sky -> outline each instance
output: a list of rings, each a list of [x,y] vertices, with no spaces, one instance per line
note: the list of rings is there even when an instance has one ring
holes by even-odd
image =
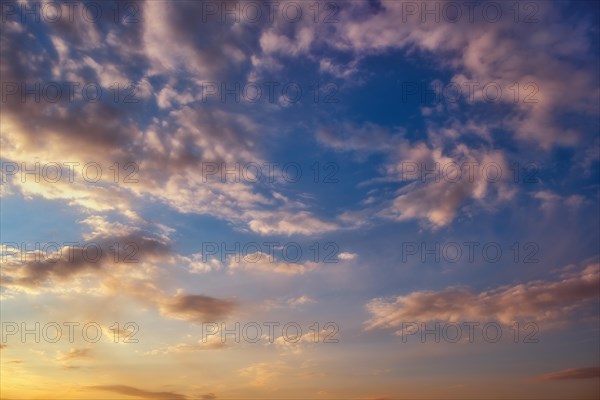
[[[599,183],[600,137],[600,7],[593,1],[468,2],[371,0],[327,1],[2,1],[0,28],[1,295],[0,396],[4,399],[160,399],[183,400],[250,399],[596,399],[600,394],[600,213]]]

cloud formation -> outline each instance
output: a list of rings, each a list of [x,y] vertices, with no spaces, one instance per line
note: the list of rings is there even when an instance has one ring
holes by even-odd
[[[534,321],[556,321],[569,317],[574,311],[598,301],[600,297],[597,283],[600,276],[600,264],[590,264],[576,272],[565,272],[557,281],[534,281],[513,285],[507,285],[477,293],[467,288],[452,287],[439,291],[418,291],[388,299],[378,298],[371,300],[366,306],[372,317],[364,324],[367,330],[399,327],[403,322],[426,321],[438,321],[455,322],[481,320],[495,320],[508,325],[519,319],[528,319]]]
[[[161,400],[188,400],[187,396],[173,392],[164,392],[150,391],[126,385],[97,385],[88,387],[91,389],[106,391],[128,396],[132,396],[143,399],[154,400],[152,399]]]
[[[383,153],[386,157],[383,181],[388,182],[400,182],[405,184],[394,193],[392,199],[377,200],[373,199],[363,202],[370,205],[369,210],[379,216],[397,221],[418,220],[424,225],[434,229],[446,226],[455,220],[461,208],[473,204],[482,209],[488,209],[511,200],[516,195],[516,189],[511,182],[509,165],[502,150],[474,148],[462,143],[454,143],[448,146],[435,140],[410,142],[403,130],[396,132],[368,122],[362,126],[343,124],[336,127],[323,127],[316,133],[321,143],[340,151],[352,151],[370,153]]]
[[[188,295],[178,294],[171,298],[164,298],[160,304],[160,309],[163,314],[173,318],[196,322],[200,322],[208,320],[213,320],[221,318],[232,312],[236,308],[236,303],[232,301],[219,299],[208,296],[198,295]]]
[[[581,368],[574,368],[566,369],[542,375],[536,378],[535,377],[536,381],[543,382],[548,382],[564,380],[596,379],[600,379],[600,367],[583,367]]]

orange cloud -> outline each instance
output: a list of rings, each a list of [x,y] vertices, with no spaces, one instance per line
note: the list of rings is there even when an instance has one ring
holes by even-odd
[[[536,378],[536,381],[545,382],[563,380],[595,379],[600,378],[600,367],[595,367],[576,368],[566,369],[542,375]]]
[[[539,321],[547,320],[554,321],[564,318],[571,312],[598,298],[599,264],[592,264],[577,272],[564,274],[559,281],[534,281],[512,286],[502,286],[492,290],[476,293],[467,288],[452,287],[439,291],[417,291],[404,296],[399,296],[394,299],[376,298],[367,303],[367,309],[373,316],[366,324],[367,329],[380,329],[400,326],[402,322],[417,321],[431,321],[436,320],[454,322],[461,320],[492,319],[508,324],[519,318],[529,318]]]

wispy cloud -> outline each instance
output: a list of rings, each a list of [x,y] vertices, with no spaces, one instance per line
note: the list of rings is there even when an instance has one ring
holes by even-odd
[[[150,391],[124,385],[97,385],[88,387],[91,389],[107,391],[123,395],[136,397],[138,398],[152,400],[150,399],[171,400],[185,400],[189,398],[184,395],[173,392],[164,392]]]
[[[542,375],[533,379],[539,382],[548,382],[564,380],[570,380],[593,379],[600,379],[600,367],[584,367],[582,368],[574,368],[566,369]]]
[[[556,281],[533,281],[520,284],[502,286],[477,293],[465,287],[453,287],[438,291],[419,291],[389,299],[377,298],[370,301],[366,306],[372,317],[366,324],[366,329],[396,328],[404,322],[423,321],[440,321],[457,322],[471,320],[496,320],[508,325],[519,318],[527,318],[537,321],[555,321],[569,317],[572,312],[599,299],[597,284],[600,272],[598,264],[591,264],[578,271],[564,274]]]

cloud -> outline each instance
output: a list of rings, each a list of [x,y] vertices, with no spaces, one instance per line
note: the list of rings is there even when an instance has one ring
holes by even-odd
[[[198,322],[220,319],[229,314],[235,309],[237,305],[234,301],[218,299],[213,297],[201,295],[190,295],[178,294],[174,297],[170,298],[166,297],[162,299],[159,306],[162,314],[172,318],[181,319],[189,321]]]
[[[263,387],[270,384],[284,373],[284,369],[287,367],[283,362],[279,361],[278,362],[268,363],[258,363],[252,364],[239,370],[240,376],[250,378],[250,385],[258,387]]]
[[[281,352],[280,355],[298,355],[303,354],[305,349],[310,346],[311,343],[314,344],[324,340],[332,333],[324,328],[317,334],[313,332],[306,333],[295,338],[291,336],[291,340],[283,336],[277,337],[274,342],[279,351]]]
[[[353,260],[359,256],[355,253],[345,252],[343,252],[338,255],[338,259],[346,261],[349,260]]]
[[[301,275],[317,268],[319,264],[315,262],[307,261],[302,263],[300,262],[293,262],[277,261],[271,258],[270,254],[259,252],[248,254],[238,260],[230,257],[228,267],[232,271],[238,270],[253,271],[289,275]]]
[[[58,360],[62,361],[66,361],[78,359],[87,359],[92,357],[92,350],[88,348],[81,348],[77,349],[73,348],[74,349],[70,349],[67,353],[60,353]]]
[[[22,255],[18,244],[3,243],[3,264],[0,283],[3,288],[15,292],[39,293],[44,292],[76,292],[94,295],[111,296],[118,294],[125,294],[141,303],[159,310],[164,317],[199,322],[204,318],[217,319],[226,316],[238,306],[236,302],[198,294],[185,294],[179,290],[174,296],[168,294],[167,275],[170,271],[164,267],[188,259],[175,253],[171,247],[171,229],[160,224],[145,227],[142,223],[135,228],[116,222],[110,222],[104,218],[95,216],[87,218],[81,222],[92,227],[92,232],[84,236],[93,240],[82,245],[49,246],[49,251],[37,250]],[[115,233],[122,233],[126,236],[104,236],[111,233],[114,228]]]
[[[188,268],[191,273],[205,273],[221,269],[223,265],[219,259],[213,257],[204,261],[203,260],[204,257],[202,253],[193,253],[190,257],[184,256],[180,256],[180,261]]]
[[[376,199],[372,197],[364,201],[378,216],[398,221],[417,220],[426,226],[435,229],[449,225],[457,216],[461,208],[472,204],[483,209],[490,209],[513,198],[517,190],[510,182],[509,166],[501,150],[470,147],[463,143],[453,142],[451,146],[446,146],[438,140],[410,142],[403,130],[393,130],[370,123],[359,126],[347,123],[319,130],[317,136],[321,143],[341,151],[352,151],[384,154],[386,158],[383,168],[384,176],[381,180],[385,182],[399,182],[405,184],[391,195],[392,199],[377,203]],[[447,131],[433,132],[433,136],[448,133]]]
[[[258,212],[248,213],[251,218],[248,224],[249,228],[254,232],[264,235],[268,235],[281,234],[289,236],[294,235],[312,235],[316,233],[322,233],[334,231],[340,228],[335,223],[327,222],[321,220],[310,213],[305,211],[296,212],[280,211],[274,210],[271,212]]]
[[[87,225],[92,231],[84,235],[84,240],[94,240],[94,238],[111,237],[109,236],[118,237],[128,237],[141,230],[140,227],[121,223],[116,221],[110,221],[104,216],[95,215],[86,218],[80,223]]]
[[[94,358],[93,350],[89,348],[73,348],[66,352],[58,352],[57,361],[64,367],[69,369],[78,368],[78,367],[73,365],[74,361],[86,360],[90,360]]]
[[[496,320],[507,325],[518,319],[529,319],[535,321],[559,321],[569,317],[571,313],[599,299],[597,282],[600,277],[600,264],[590,264],[579,271],[563,273],[557,281],[533,281],[521,284],[501,286],[497,288],[477,293],[467,288],[452,287],[439,291],[418,291],[391,299],[377,298],[370,301],[366,306],[372,317],[365,325],[367,330],[399,327],[403,322],[426,321],[441,321],[456,322],[472,320]]]
[[[296,298],[292,298],[287,301],[287,303],[293,307],[296,306],[313,303],[316,303],[316,301],[310,297],[305,295]]]
[[[473,149],[463,145],[458,145],[445,156],[440,148],[422,143],[411,145],[404,143],[397,152],[398,162],[392,161],[387,168],[388,174],[397,179],[414,181],[398,190],[391,205],[383,211],[382,215],[400,221],[414,219],[424,221],[434,228],[446,226],[454,220],[460,208],[470,201],[482,208],[488,208],[494,204],[505,202],[513,197],[516,189],[511,186],[508,165],[502,151],[494,150]],[[410,167],[416,167],[416,172],[412,173],[407,172]]]
[[[539,382],[548,382],[564,380],[570,380],[593,379],[600,379],[600,367],[586,367],[584,368],[576,368],[566,369],[550,373],[536,377],[535,380]]]
[[[292,308],[294,309],[305,305],[318,303],[317,301],[311,297],[307,295],[302,295],[297,297],[289,297],[271,298],[264,301],[263,307],[265,310],[269,310],[285,308]]]
[[[138,398],[152,400],[154,399],[159,400],[188,400],[187,396],[173,392],[158,392],[145,390],[125,385],[96,385],[94,386],[88,386],[88,388],[98,390],[107,391],[123,395],[136,397]]]
[[[296,31],[295,38],[289,39],[287,36],[278,34],[272,29],[263,32],[259,40],[262,51],[266,54],[279,53],[294,56],[305,53],[309,50],[314,38],[314,31],[307,27],[303,27]]]
[[[324,58],[319,61],[319,72],[326,72],[338,78],[350,78],[359,71],[358,66],[358,60],[355,60],[349,63],[345,64],[339,64],[335,62],[332,59]]]
[[[94,240],[82,243],[76,242],[72,244],[49,243],[39,246],[40,249],[22,253],[19,244],[4,242],[3,247],[5,261],[0,279],[2,286],[27,289],[36,289],[51,288],[51,283],[58,284],[66,282],[74,278],[89,274],[101,279],[111,274],[120,272],[124,269],[137,267],[141,264],[159,260],[164,260],[170,256],[171,252],[169,245],[160,238],[154,238],[144,235],[139,232],[134,233],[128,228],[120,227],[124,232],[131,233],[125,236],[99,236],[100,231],[96,230],[89,237]],[[101,223],[96,229],[103,229]],[[119,266],[110,270],[109,266]],[[34,247],[28,243],[29,248]]]
[[[214,335],[209,335],[204,342],[201,339],[194,343],[180,343],[152,350],[145,354],[151,355],[198,352],[200,351],[226,349],[229,346],[221,340],[220,336]]]
[[[333,31],[324,36],[330,47],[353,54],[357,60],[372,54],[400,50],[410,54],[417,52],[425,54],[439,64],[440,68],[455,71],[452,80],[461,83],[467,80],[484,85],[491,82],[497,83],[504,93],[500,102],[512,106],[512,112],[502,121],[517,139],[548,149],[555,145],[573,145],[581,139],[582,133],[568,126],[562,126],[556,117],[567,110],[589,116],[599,115],[595,100],[600,90],[598,77],[591,61],[586,68],[581,60],[593,60],[592,44],[589,33],[593,28],[592,18],[574,21],[556,17],[561,14],[562,6],[546,3],[539,11],[537,24],[514,23],[509,17],[490,24],[479,17],[472,23],[465,16],[457,23],[432,20],[422,22],[418,15],[406,16],[405,3],[392,0],[381,0],[380,10],[374,11],[362,2],[353,2],[342,8],[339,23],[334,24]],[[531,82],[534,86],[527,87],[527,95],[535,90],[534,101],[524,101],[524,89],[518,102],[508,94],[515,81],[523,88]],[[529,30],[541,23],[546,28],[533,33]],[[481,94],[474,98],[475,103],[486,101]],[[503,9],[504,16],[509,10]]]
[[[105,96],[98,102],[83,101],[80,86],[72,101],[64,94],[57,102],[41,101],[21,101],[20,93],[9,95],[3,103],[3,117],[1,121],[3,159],[30,167],[33,159],[43,165],[63,161],[79,163],[72,182],[65,179],[53,183],[43,179],[37,183],[31,175],[25,183],[17,176],[10,177],[2,194],[20,195],[28,199],[39,198],[64,201],[83,212],[102,213],[117,212],[133,220],[138,220],[141,200],[158,201],[180,212],[211,215],[260,234],[312,234],[318,230],[331,231],[337,228],[335,224],[323,221],[306,210],[300,210],[306,219],[305,227],[297,218],[295,203],[289,203],[286,210],[279,210],[280,205],[272,198],[263,194],[264,185],[245,182],[223,182],[219,180],[222,162],[228,163],[227,168],[236,163],[262,162],[264,155],[264,144],[275,130],[257,122],[256,113],[225,106],[217,100],[210,104],[202,101],[202,93],[207,83],[239,76],[240,68],[250,62],[247,55],[259,46],[257,27],[222,22],[216,17],[197,25],[203,13],[201,4],[183,3],[175,7],[152,2],[139,4],[142,20],[125,28],[110,26],[106,31],[84,24],[50,24],[54,29],[47,49],[29,32],[12,30],[2,33],[7,45],[3,47],[2,67],[3,81],[33,85],[33,83],[60,80],[80,83],[98,81]],[[133,82],[138,88],[136,95],[138,103],[126,104],[113,101],[109,81],[124,85]],[[91,162],[101,165],[103,174],[98,182],[88,182],[79,169]],[[218,163],[217,176],[206,180],[201,173],[204,163]],[[136,168],[133,182],[124,182],[132,165]],[[149,119],[147,109],[155,107],[159,110]],[[114,165],[121,170],[119,180],[114,178]],[[89,42],[81,42],[81,38],[89,36]],[[197,34],[190,37],[190,28]],[[70,50],[70,43],[79,51]],[[110,61],[121,59],[119,65]]]
[[[340,225],[302,209],[281,209],[272,199],[262,194],[258,186],[201,181],[197,176],[200,161],[254,162],[264,159],[265,145],[272,138],[255,114],[243,110],[225,111],[222,105],[198,103],[203,83],[229,78],[260,64],[278,64],[276,57],[309,57],[324,72],[351,79],[361,59],[380,52],[401,51],[409,56],[415,51],[426,52],[437,61],[441,69],[451,68],[454,80],[498,81],[507,93],[516,80],[530,79],[539,85],[539,102],[510,104],[513,109],[501,124],[521,140],[548,148],[556,144],[573,144],[582,135],[574,129],[563,129],[555,120],[562,112],[598,113],[593,94],[599,90],[595,71],[582,67],[590,56],[589,21],[573,24],[552,18],[560,11],[560,6],[545,6],[539,16],[549,28],[530,36],[526,24],[514,24],[509,17],[497,23],[421,23],[416,16],[397,26],[404,16],[401,2],[383,1],[377,3],[353,2],[343,5],[336,24],[314,24],[309,17],[294,25],[277,18],[273,23],[253,25],[221,21],[215,16],[198,25],[203,16],[202,4],[185,3],[174,7],[154,2],[140,3],[143,21],[123,27],[117,24],[104,30],[77,17],[75,23],[51,23],[48,49],[31,33],[12,28],[2,33],[8,46],[3,46],[2,69],[5,81],[32,82],[61,78],[81,82],[92,79],[106,83],[113,80],[146,83],[140,93],[141,103],[127,107],[107,101],[79,104],[19,101],[17,95],[4,102],[2,123],[3,157],[16,163],[38,158],[45,162],[68,159],[84,164],[93,159],[107,168],[117,162],[124,166],[134,153],[139,170],[139,183],[134,186],[102,180],[102,185],[12,181],[5,194],[15,189],[26,198],[40,197],[68,202],[85,210],[104,212],[116,211],[135,219],[138,199],[157,200],[181,212],[213,215],[260,234],[308,235],[340,229]],[[485,204],[493,197],[480,196],[481,180],[475,185],[430,185],[426,188],[413,186],[414,193],[399,193],[396,200],[381,215],[397,220],[418,219],[434,227],[449,225],[465,201],[473,200]],[[399,137],[372,123],[361,126],[343,124],[344,135],[337,135],[328,128],[318,129],[317,141],[339,151],[373,152],[394,146]],[[348,63],[318,56],[322,49],[341,51]],[[146,112],[156,102],[160,110],[150,119]],[[480,124],[487,136],[494,121]],[[510,191],[499,189],[498,199],[506,199]],[[511,32],[516,29],[527,40],[517,40]],[[109,60],[123,59],[119,66]],[[459,138],[463,131],[452,129]],[[438,200],[448,192],[447,201]]]
[[[319,127],[316,132],[316,137],[319,143],[323,145],[334,149],[338,151],[359,151],[371,153],[376,152],[387,152],[403,137],[405,130],[398,128],[394,131],[382,126],[369,122],[359,125],[348,122],[343,122],[335,125],[325,126]]]
[[[242,24],[226,23],[215,17],[202,20],[204,16],[202,3],[188,3],[173,7],[168,4],[157,2],[146,2],[143,7],[144,20],[143,25],[143,41],[144,51],[150,63],[150,74],[172,73],[173,71],[186,72],[194,75],[201,79],[214,80],[224,77],[224,73],[240,67],[248,60],[247,49],[253,47],[247,27]],[[194,36],[188,33],[195,32]],[[172,45],[177,42],[177,46]]]
[[[564,197],[558,194],[547,190],[543,190],[532,193],[533,197],[541,201],[541,207],[544,211],[549,212],[555,211],[561,207],[566,207],[570,209],[575,209],[579,208],[588,201],[581,195],[572,195]]]
[[[84,256],[84,251],[82,247],[67,246],[59,247],[60,256],[50,256],[48,260],[41,260],[47,256],[43,251],[34,251],[25,256],[28,260],[22,263],[20,255],[11,255],[2,272],[1,281],[2,287],[13,287],[36,288],[46,284],[51,280],[56,281],[63,281],[73,276],[86,272],[98,270],[102,267],[101,263],[88,261]],[[12,246],[8,247],[5,242],[3,251],[13,251]]]

